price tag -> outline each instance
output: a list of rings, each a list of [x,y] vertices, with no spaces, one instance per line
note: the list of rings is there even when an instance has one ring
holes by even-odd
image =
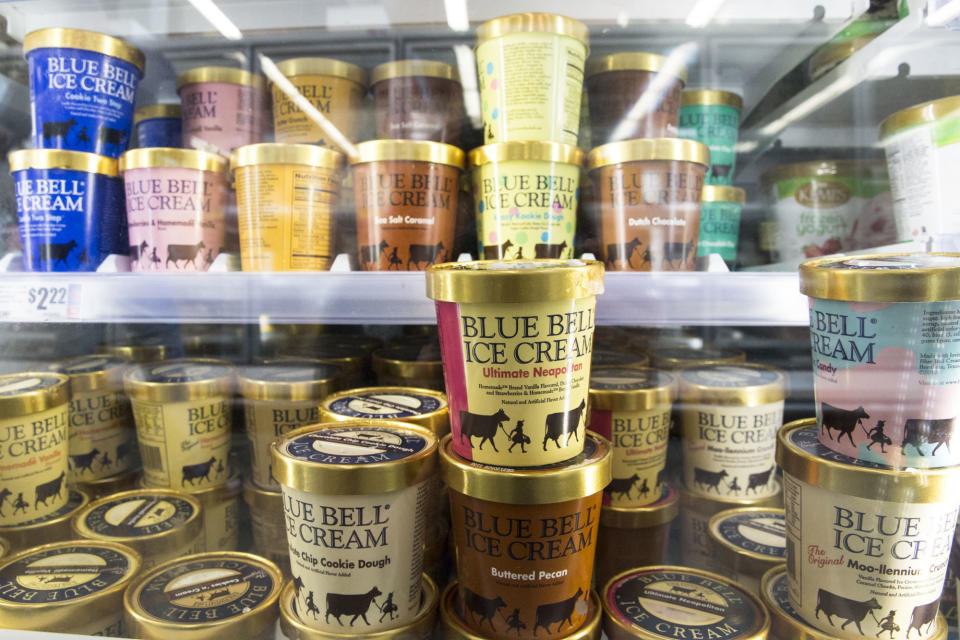
[[[48,284],[39,282],[35,279],[5,282],[0,278],[0,322],[59,322],[80,320],[81,298],[81,285],[77,283],[55,282]]]

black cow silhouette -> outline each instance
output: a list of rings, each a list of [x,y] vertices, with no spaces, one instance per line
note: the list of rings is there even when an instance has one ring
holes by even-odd
[[[851,445],[856,446],[852,438],[852,433],[858,424],[862,426],[862,421],[870,417],[862,406],[852,410],[847,410],[822,402],[821,407],[821,435],[825,429],[828,437],[838,442],[846,434]],[[833,439],[832,432],[833,428],[838,431],[837,437]]]
[[[339,617],[345,615],[351,616],[350,627],[359,618],[363,619],[364,623],[370,624],[365,615],[371,604],[375,604],[375,597],[382,595],[378,588],[374,586],[368,592],[359,594],[346,594],[326,593],[326,602],[325,622],[329,624],[329,616],[333,615],[339,624],[343,624]]]
[[[505,259],[507,254],[507,250],[513,246],[511,239],[506,239],[501,245],[483,245],[483,258],[487,260]]]
[[[115,461],[118,463],[133,453],[133,440],[128,440],[116,446]]]
[[[577,432],[583,414],[585,409],[585,401],[581,399],[581,403],[572,410],[548,414],[546,418],[546,428],[543,441],[543,450],[546,451],[546,445],[548,440],[553,440],[558,449],[562,447],[559,443],[559,439],[563,434],[567,435],[566,443],[562,446],[567,446],[572,436],[576,436],[579,441]]]
[[[915,629],[922,638],[924,634],[921,628],[925,625],[933,624],[936,619],[940,602],[939,598],[931,602],[921,605],[916,606],[913,610],[907,630],[907,638],[909,639],[911,631]]]
[[[13,494],[8,488],[4,487],[0,492],[0,517],[4,516],[3,515],[2,509],[4,502]]]
[[[691,240],[685,243],[683,242],[663,242],[663,263],[668,264],[675,269],[677,268],[676,261],[683,265],[688,261],[696,245],[696,240]]]
[[[535,259],[560,258],[567,247],[566,241],[565,240],[559,244],[541,243],[534,244]]]
[[[462,587],[463,592],[465,613],[469,613],[473,617],[474,615],[479,617],[478,628],[482,627],[483,622],[487,621],[492,630],[496,630],[493,623],[494,616],[498,613],[500,609],[507,606],[500,596],[493,598],[487,598],[480,595],[465,587]]]
[[[629,267],[633,269],[632,260],[633,255],[643,243],[636,237],[626,244],[614,243],[608,244],[606,247],[605,262],[608,268],[615,268],[617,262],[626,262]]]
[[[631,490],[640,479],[638,475],[634,473],[632,476],[625,478],[613,478],[604,490],[612,496],[615,494],[620,494],[629,500]]]
[[[65,476],[65,472],[62,472],[57,478],[35,486],[35,496],[34,509],[36,510],[39,504],[46,506],[46,501],[53,497],[59,497],[62,489]]]
[[[360,265],[361,269],[365,269],[369,264],[378,264],[380,257],[383,252],[389,245],[385,240],[383,240],[377,245],[362,245],[359,249]]]
[[[851,621],[855,623],[859,633],[864,635],[860,624],[868,614],[881,609],[875,597],[865,601],[858,601],[841,596],[820,588],[818,592],[815,616],[818,620],[821,610],[825,615],[830,626],[836,626],[832,619],[833,615],[845,620],[840,629],[844,629]]]
[[[309,592],[305,602],[307,609],[307,613],[313,614],[311,615],[316,619],[320,612],[316,604],[315,599],[314,593],[311,589]]]
[[[583,595],[583,590],[579,587],[574,595],[561,601],[538,606],[536,612],[536,620],[533,631],[535,636],[538,628],[543,627],[549,635],[551,632],[550,627],[555,621],[559,623],[555,631],[558,632],[563,627],[565,623],[572,626],[572,617],[577,600]]]
[[[93,473],[92,464],[96,458],[100,453],[99,449],[94,448],[94,449],[84,454],[74,455],[69,456],[73,466],[74,471],[78,474],[82,474],[85,470]]]
[[[763,472],[752,473],[748,475],[748,485],[746,489],[745,494],[752,490],[756,493],[758,488],[765,487],[768,485],[776,465],[771,465],[770,468]]]
[[[216,461],[216,457],[211,457],[207,462],[200,463],[182,466],[182,474],[181,487],[186,481],[190,482],[191,486],[194,486],[194,480],[200,481],[205,480],[210,481],[209,475],[212,467]]]
[[[167,252],[167,257],[164,264],[165,268],[172,260],[176,268],[180,269],[179,261],[184,260],[184,268],[187,262],[191,263],[196,270],[195,260],[198,254],[202,249],[206,248],[202,240],[195,245],[168,245]]]
[[[408,259],[406,265],[408,271],[412,262],[416,269],[421,269],[421,264],[428,265],[436,263],[444,250],[444,246],[442,240],[435,245],[431,245],[413,244],[409,245]]]
[[[16,498],[13,503],[14,509],[13,513],[14,515],[19,511],[23,511],[25,514],[27,507],[30,505],[24,500],[22,492],[19,492]]]
[[[727,164],[713,164],[710,168],[710,172],[712,176],[721,178],[725,178],[729,176],[733,165]]]
[[[125,131],[101,125],[98,130],[97,137],[99,142],[106,148],[112,146],[122,150],[126,145],[127,135]]]
[[[728,476],[726,469],[718,472],[712,472],[701,468],[695,467],[694,472],[694,480],[695,484],[705,488],[705,494],[712,488],[719,494],[719,485],[722,479]]]
[[[912,445],[920,455],[925,456],[921,445],[937,443],[929,455],[934,455],[941,446],[946,445],[949,451],[948,442],[952,435],[956,418],[948,418],[944,419],[906,419],[904,426],[904,437],[901,445],[903,450],[908,445]]]
[[[67,135],[73,127],[79,123],[73,117],[66,121],[58,121],[44,122],[42,126],[43,136],[45,142],[49,142],[50,138],[61,138],[65,140]]]
[[[69,255],[78,245],[74,239],[66,243],[45,243],[39,245],[39,252],[40,260],[48,262],[53,261],[54,266],[58,263],[62,263],[65,267],[68,266],[67,259]]]
[[[495,446],[494,437],[498,428],[502,428],[502,423],[510,419],[502,408],[492,415],[476,414],[465,411],[460,411],[460,441],[466,440],[473,449],[472,437],[480,438],[478,449],[482,450],[484,442],[489,441],[495,452],[499,450]]]

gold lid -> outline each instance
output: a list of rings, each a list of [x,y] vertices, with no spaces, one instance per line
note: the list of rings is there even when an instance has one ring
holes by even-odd
[[[263,634],[272,633],[277,616],[277,603],[283,582],[281,571],[273,562],[254,554],[232,551],[218,551],[185,556],[162,563],[141,576],[124,594],[124,618],[126,635],[147,640],[215,640],[228,637],[245,638],[259,638]]]
[[[642,71],[657,73],[664,70],[668,60],[666,56],[645,52],[621,52],[600,57],[593,57],[587,60],[585,76],[589,77],[601,73],[615,71]],[[682,83],[686,83],[687,77],[687,69],[679,64],[675,75]]]
[[[878,36],[880,33],[869,33],[859,36],[825,44],[816,50],[810,57],[808,62],[809,74],[814,81],[835,65],[845,60]]]
[[[240,69],[220,66],[204,66],[190,69],[177,75],[177,86],[178,90],[186,85],[205,82],[226,83],[249,86],[262,90],[266,89],[266,80],[264,76]]]
[[[378,65],[371,71],[370,82],[371,86],[381,81],[401,77],[425,77],[445,79],[459,83],[460,79],[456,67],[442,62],[418,59],[392,61]]]
[[[74,630],[79,620],[96,620],[106,616],[116,616],[122,607],[122,594],[141,568],[141,557],[136,551],[124,545],[111,542],[83,540],[67,540],[33,547],[0,561],[0,580],[5,585],[14,585],[18,588],[4,589],[0,596],[0,627],[10,629],[67,632]]]
[[[767,171],[761,176],[761,180],[767,183],[771,183],[786,179],[797,178],[817,178],[837,176],[872,176],[881,177],[886,174],[886,167],[883,162],[869,159],[859,160],[843,159],[845,160],[823,160],[780,165]]]
[[[745,361],[745,353],[739,349],[708,346],[696,348],[675,344],[654,347],[651,351],[652,365],[657,368],[673,370],[695,365],[741,363]]]
[[[784,562],[786,557],[786,534],[784,510],[780,508],[749,507],[724,510],[712,516],[708,524],[710,537],[721,551],[719,560],[724,563],[738,575],[746,574],[758,578],[773,566]],[[755,537],[765,534],[777,542],[763,542]],[[751,536],[745,535],[744,530],[755,532]],[[768,522],[761,522],[762,518]]]
[[[377,419],[398,420],[418,425],[427,428],[439,438],[449,432],[449,409],[446,397],[442,392],[412,387],[370,387],[346,390],[332,395],[324,399],[321,408],[321,420],[333,422],[357,419]]]
[[[905,129],[918,125],[932,123],[936,121],[954,117],[960,113],[960,96],[950,96],[912,106],[897,112],[884,119],[880,126],[880,139],[882,140]]]
[[[120,171],[136,169],[166,167],[192,169],[226,174],[228,165],[228,159],[218,154],[198,150],[162,147],[145,147],[128,150],[122,155],[119,161],[119,167]]]
[[[365,70],[358,66],[344,61],[321,57],[300,57],[277,62],[275,67],[285,76],[314,75],[335,76],[343,78],[365,87],[367,83],[367,74]]]
[[[130,63],[137,67],[142,75],[145,68],[145,60],[143,52],[124,40],[119,38],[95,32],[77,29],[55,27],[37,30],[26,34],[23,40],[23,50],[24,56],[35,49],[50,48],[67,48],[93,51],[101,54],[118,58]]]
[[[422,140],[381,139],[362,142],[356,145],[356,157],[352,160],[351,164],[386,161],[417,161],[437,163],[464,169],[464,152],[458,147],[444,143]]]
[[[720,90],[688,90],[681,93],[681,106],[704,105],[716,105],[733,107],[738,110],[742,110],[743,103],[740,95],[732,92]]]
[[[442,361],[439,346],[435,343],[429,343],[425,345],[395,345],[383,347],[372,353],[372,368],[375,373],[404,378],[417,378],[440,379],[443,375]]]
[[[91,497],[91,500],[136,488],[140,471],[139,469],[132,469],[118,474],[96,479],[84,481],[80,480],[75,481],[76,486]],[[131,432],[135,430],[131,428]]]
[[[124,377],[124,385],[125,391],[131,399],[158,402],[186,401],[217,396],[231,396],[233,392],[233,368],[227,361],[205,358],[183,358],[130,366],[126,371]]]
[[[426,271],[427,296],[435,300],[462,303],[526,303],[544,301],[570,300],[597,296],[603,292],[603,264],[598,261],[574,260],[518,260],[509,262],[493,261],[476,261],[431,265]]]
[[[573,164],[579,166],[583,166],[584,152],[575,146],[555,142],[543,141],[514,141],[490,144],[475,148],[469,152],[470,167],[477,167],[487,163],[517,161],[540,161]]]
[[[422,576],[420,609],[412,620],[407,624],[391,629],[373,632],[363,632],[358,630],[352,633],[347,630],[340,632],[328,632],[316,629],[301,622],[295,599],[294,581],[287,581],[280,595],[280,627],[287,640],[410,640],[416,638],[430,638],[435,626],[438,613],[439,594],[437,586],[425,572]]]
[[[281,491],[272,491],[261,487],[255,484],[250,480],[246,480],[243,486],[243,498],[247,505],[253,510],[262,511],[275,514],[278,519],[283,519],[283,497]]]
[[[827,490],[869,500],[893,503],[923,503],[950,502],[957,492],[955,468],[950,467],[900,470],[885,465],[854,459],[831,450],[819,442],[817,421],[814,417],[785,424],[779,431],[777,438],[776,460],[784,473],[801,482]]]
[[[778,369],[764,365],[744,363],[715,364],[692,366],[679,371],[679,398],[682,403],[692,403],[743,406],[757,406],[783,401],[788,394],[788,381],[786,375]]]
[[[594,348],[591,353],[591,367],[614,367],[645,368],[649,366],[650,359],[648,355],[629,352],[631,351],[598,348]],[[594,346],[600,345],[601,340],[595,333],[594,338]],[[619,337],[617,347],[621,345],[624,339]]]
[[[445,589],[440,601],[440,614],[441,622],[439,635],[445,640],[484,640],[490,636],[475,633],[467,628],[461,620],[461,616],[458,610],[457,593],[459,589],[459,581],[453,580]],[[563,636],[562,640],[600,640],[602,611],[600,599],[596,592],[591,590],[589,596],[586,618],[581,627],[575,631]]]
[[[578,20],[557,14],[528,12],[503,16],[487,21],[478,26],[476,33],[478,45],[487,40],[515,33],[543,32],[550,33],[571,37],[581,41],[587,45],[589,41],[589,32],[587,26]]]
[[[766,496],[732,497],[718,497],[712,496],[708,497],[693,493],[684,487],[678,487],[679,501],[681,509],[690,510],[705,517],[709,517],[721,511],[741,507],[782,507],[783,503],[781,489],[779,480],[775,478],[771,481],[776,490],[770,495]]]
[[[732,640],[766,640],[770,629],[770,617],[760,599],[741,585],[721,575],[687,567],[658,565],[629,569],[611,578],[603,587],[604,631],[611,640],[624,640],[628,639],[655,640],[689,637],[687,630],[701,630],[707,623],[723,629],[723,637]],[[647,607],[651,603],[670,612],[669,618],[650,612]],[[690,592],[679,591],[684,583],[689,584]],[[696,597],[697,590],[703,595]]]
[[[760,595],[771,616],[771,630],[778,640],[837,640],[835,635],[814,628],[801,619],[790,602],[786,569],[786,564],[780,564],[766,571],[761,580]],[[947,640],[949,627],[942,613],[938,613],[936,620],[936,628],[927,640]]]
[[[616,367],[596,367],[591,370],[589,394],[591,410],[596,409],[608,411],[641,411],[654,409],[660,407],[669,407],[676,397],[676,377],[664,371],[648,368]]]
[[[133,124],[135,125],[142,121],[159,118],[181,119],[181,104],[153,104],[143,106],[135,110],[133,118]]]
[[[511,469],[468,461],[458,455],[452,448],[452,435],[444,436],[440,446],[440,461],[441,477],[450,489],[471,497],[501,503],[530,505],[554,503],[583,498],[601,492],[611,479],[612,448],[610,442],[595,433],[588,431],[585,438],[583,453],[573,460],[553,465],[521,469]]]
[[[240,167],[267,164],[296,164],[319,168],[337,169],[345,166],[345,157],[342,153],[316,145],[276,143],[258,143],[239,147],[232,152],[229,163],[231,172]]]
[[[71,526],[71,520],[78,511],[89,502],[88,494],[79,489],[73,488],[68,491],[67,501],[56,511],[44,517],[35,519],[15,526],[0,527],[0,535],[10,543],[13,552],[43,544],[61,541],[73,537]]]
[[[697,141],[677,138],[647,138],[608,143],[593,149],[587,154],[586,163],[587,170],[591,171],[601,167],[629,162],[650,161],[683,161],[709,165],[710,161],[709,147]]]
[[[433,433],[422,427],[404,422],[381,420],[351,420],[307,426],[288,432],[271,444],[272,474],[280,485],[312,493],[331,495],[362,495],[392,492],[418,484],[435,474],[437,441]],[[335,455],[338,462],[328,462]],[[374,446],[382,443],[385,448]]]
[[[123,358],[135,363],[146,363],[165,359],[168,346],[162,342],[147,343],[150,341],[143,341],[139,344],[115,345],[110,345],[102,344],[97,346],[96,352],[119,358]]]
[[[660,500],[651,504],[637,507],[617,507],[604,504],[601,509],[600,524],[605,527],[628,529],[634,529],[645,528],[667,524],[673,521],[679,513],[678,493],[668,485],[664,484]]]
[[[5,419],[28,415],[48,410],[68,403],[71,395],[69,376],[51,372],[24,372],[0,376],[0,418]]]
[[[203,535],[203,515],[201,502],[193,495],[167,489],[135,489],[110,495],[91,502],[77,512],[71,522],[74,535],[81,538],[119,542],[127,545],[136,550],[145,558],[151,558],[178,551]]]
[[[815,259],[800,264],[800,291],[813,298],[877,303],[898,302],[936,302],[960,299],[960,253],[874,254]]]
[[[742,188],[718,185],[703,185],[701,202],[730,202],[742,204],[745,203],[745,192]]]
[[[124,368],[129,364],[127,360],[104,355],[85,355],[71,358],[51,365],[49,370],[69,376],[71,394],[104,389],[122,391],[122,379]]]
[[[336,390],[341,370],[337,365],[318,361],[311,363],[299,363],[278,361],[270,364],[244,367],[237,374],[238,393],[247,399],[274,401],[301,401],[314,400],[318,402]]]
[[[94,173],[115,177],[119,175],[118,163],[117,159],[91,153],[54,149],[24,149],[8,153],[9,171],[14,172],[29,169],[62,169]]]

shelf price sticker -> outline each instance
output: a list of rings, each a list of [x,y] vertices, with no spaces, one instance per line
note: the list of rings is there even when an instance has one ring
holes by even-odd
[[[81,284],[58,282],[41,284],[34,280],[21,282],[0,282],[0,321],[9,322],[59,322],[80,320],[81,298]]]

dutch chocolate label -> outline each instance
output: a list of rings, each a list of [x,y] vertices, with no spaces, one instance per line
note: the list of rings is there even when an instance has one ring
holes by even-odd
[[[424,450],[429,445],[424,438],[414,433],[401,431],[396,429],[380,428],[371,426],[357,429],[333,429],[308,433],[287,442],[284,453],[294,458],[307,461],[328,464],[359,465],[393,461],[412,456]]]
[[[772,558],[786,558],[786,531],[783,513],[768,511],[755,512],[748,511],[734,514],[721,520],[717,525],[717,533],[720,538],[733,545],[738,549]]]
[[[373,391],[338,398],[327,406],[326,410],[338,415],[354,418],[393,419],[401,420],[411,417],[436,412],[447,405],[439,398],[411,393],[402,393],[398,392],[380,393]]]
[[[116,549],[78,541],[75,546],[41,549],[22,557],[0,569],[0,599],[8,603],[33,604],[63,602],[97,594],[130,576],[132,558]]]
[[[195,514],[194,506],[185,500],[167,496],[147,496],[137,495],[104,503],[94,508],[87,513],[83,523],[92,531],[105,536],[130,537],[151,536],[175,529],[181,526]]]

